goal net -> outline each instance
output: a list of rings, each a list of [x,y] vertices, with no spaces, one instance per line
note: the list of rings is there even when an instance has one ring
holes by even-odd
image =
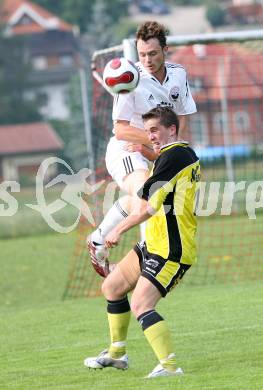
[[[169,61],[182,64],[186,68],[192,93],[197,105],[198,113],[191,116],[190,129],[189,134],[182,134],[183,138],[188,140],[200,157],[202,172],[198,210],[198,261],[183,283],[198,285],[217,282],[227,283],[263,278],[262,244],[263,230],[263,59],[263,30],[254,31],[232,32],[180,37],[169,37]],[[112,123],[111,114],[113,97],[102,87],[102,73],[105,65],[112,58],[126,55],[135,60],[134,42],[126,40],[123,45],[96,52],[93,59],[92,127],[94,159],[96,168],[95,181],[105,180],[104,185],[87,201],[95,213],[97,225],[107,210],[119,196],[119,190],[107,174],[104,159],[107,142],[112,134]],[[100,294],[101,278],[93,271],[86,247],[86,237],[93,228],[83,217],[79,224],[74,252],[71,262],[68,280],[65,290],[64,297],[94,296]],[[117,263],[140,237],[139,229],[135,228],[124,235],[120,245],[111,252],[110,260]]]

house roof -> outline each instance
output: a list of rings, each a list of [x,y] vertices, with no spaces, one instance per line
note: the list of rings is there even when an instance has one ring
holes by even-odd
[[[2,0],[0,8],[0,19],[4,24],[8,26],[9,32],[14,35],[21,34],[29,34],[47,31],[50,30],[71,31],[72,33],[74,30],[74,26],[64,21],[44,8],[30,1],[24,0]],[[27,18],[26,23],[21,22],[25,17]]]
[[[200,101],[221,101],[224,92],[223,88],[225,84],[227,92],[227,98],[230,100],[240,100],[263,99],[263,91],[261,87],[263,74],[263,69],[261,65],[263,62],[263,54],[254,52],[250,50],[241,49],[237,46],[231,45],[211,44],[209,45],[198,45],[179,47],[171,56],[172,61],[178,63],[187,64],[187,71],[189,79],[198,79],[202,80],[202,86],[195,96]]]
[[[21,154],[43,152],[57,151],[63,148],[63,142],[58,136],[50,125],[46,123],[39,122],[39,123],[22,124],[10,125],[4,125],[0,126],[0,155]]]
[[[252,20],[256,20],[259,23],[263,21],[263,5],[258,3],[253,2],[255,3],[245,4],[241,4],[235,5],[235,4],[227,6],[227,12],[230,17],[234,19],[248,20],[252,18]]]

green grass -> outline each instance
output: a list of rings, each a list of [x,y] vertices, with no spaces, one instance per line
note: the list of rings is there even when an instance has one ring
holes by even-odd
[[[40,304],[52,301],[60,301],[62,297],[68,274],[69,262],[73,249],[75,241],[75,233],[66,235],[62,234],[48,234],[40,236],[34,236],[12,239],[0,240],[1,253],[0,258],[1,269],[0,278],[0,307],[12,307],[30,306],[36,304]]]
[[[22,236],[34,235],[53,232],[53,231],[43,217],[39,212],[28,207],[26,204],[30,204],[37,205],[35,190],[34,186],[29,188],[22,188],[20,192],[9,194],[16,200],[18,208],[17,212],[11,216],[0,216],[0,238],[6,238]],[[52,216],[56,222],[61,224],[64,227],[71,226],[76,220],[78,216],[78,211],[74,206],[65,203],[65,207],[53,214]],[[49,205],[54,201],[59,198],[64,187],[57,185],[56,187],[45,191],[46,204]],[[10,206],[6,204],[5,208],[8,209]]]
[[[132,319],[129,334],[128,352],[130,359],[130,369],[124,372],[111,369],[92,371],[85,369],[82,362],[84,358],[98,353],[108,345],[108,333],[104,299],[100,298],[60,301],[66,281],[70,257],[73,250],[75,239],[75,234],[65,235],[53,234],[49,235],[6,240],[1,240],[0,327],[0,343],[1,347],[0,368],[0,389],[33,390],[37,389],[108,390],[172,389],[191,390],[259,390],[263,389],[262,354],[263,337],[262,326],[263,316],[262,312],[263,290],[262,281],[223,285],[217,284],[192,287],[186,283],[179,287],[160,303],[158,310],[167,320],[171,328],[179,363],[185,369],[185,376],[178,378],[160,378],[149,380],[142,379],[154,367],[157,362],[136,320]]]
[[[162,387],[169,390],[178,387],[183,390],[213,389],[218,390],[261,390],[263,385],[262,366],[262,297],[263,289],[260,283],[225,288],[214,286],[196,289],[181,287],[160,304],[159,311],[164,314],[171,327],[179,362],[186,372],[184,378],[160,378],[149,382],[143,379],[156,363],[153,353],[147,344],[137,322],[132,319],[128,346],[131,368],[126,372],[109,369],[102,371],[90,371],[81,365],[84,357],[97,353],[107,346],[108,339],[104,300],[101,298],[55,303],[16,310],[3,310],[0,331],[2,356],[1,363],[1,389],[105,389],[158,389]]]

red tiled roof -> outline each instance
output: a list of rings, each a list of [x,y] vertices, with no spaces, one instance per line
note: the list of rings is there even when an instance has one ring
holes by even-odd
[[[6,125],[0,126],[0,155],[16,154],[27,153],[44,152],[53,151],[57,151],[63,148],[63,142],[58,136],[50,125],[46,123],[32,123],[28,124]]]
[[[193,79],[198,78],[202,80],[203,87],[195,96],[201,101],[205,101],[209,100],[214,101],[222,99],[223,83],[224,81],[227,91],[227,96],[229,100],[243,99],[247,100],[263,98],[263,92],[261,87],[263,75],[263,70],[262,66],[263,58],[263,54],[250,51],[241,50],[237,47],[223,45],[211,44],[209,45],[202,45],[198,54],[198,47],[193,46],[189,46],[178,48],[171,56],[171,60],[176,63],[187,64],[187,71],[189,79]],[[222,68],[224,73],[222,76]]]
[[[229,5],[226,10],[230,17],[234,19],[240,19],[238,18],[246,19],[253,18],[259,23],[263,21],[263,5],[261,4],[256,3],[252,4],[251,4]]]
[[[47,22],[53,23],[56,22],[56,29],[63,31],[73,31],[74,26],[64,21],[42,7],[29,1],[25,0],[2,0],[0,7],[0,21],[6,24],[10,27],[13,34],[29,34],[37,32],[43,32],[49,29],[48,27],[40,24],[35,20],[32,20],[32,23],[27,24],[23,25],[11,25],[11,19],[14,15],[19,9],[21,7],[25,6],[29,9]]]

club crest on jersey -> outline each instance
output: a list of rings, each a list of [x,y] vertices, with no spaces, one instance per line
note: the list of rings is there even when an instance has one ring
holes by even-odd
[[[175,86],[173,87],[172,87],[169,93],[169,96],[170,100],[174,101],[178,101],[177,100],[179,96],[179,87]]]

